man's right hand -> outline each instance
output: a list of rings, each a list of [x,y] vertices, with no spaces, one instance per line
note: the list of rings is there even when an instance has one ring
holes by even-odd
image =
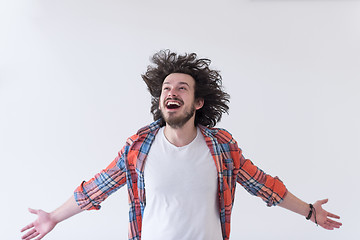
[[[79,213],[83,211],[77,204],[73,196],[71,196],[65,203],[54,211],[50,213],[46,212],[42,210],[36,210],[29,208],[29,212],[38,216],[38,218],[33,222],[21,229],[21,233],[27,231],[25,235],[22,236],[22,239],[27,240],[33,239],[36,240],[40,240],[47,234],[60,222]]]
[[[51,216],[51,214],[42,210],[36,210],[29,208],[29,212],[33,214],[36,214],[38,217],[35,221],[24,227],[21,231],[22,232],[23,232],[27,231],[25,235],[22,236],[22,239],[27,240],[31,240],[29,239],[37,238],[34,240],[39,240],[41,239],[55,227],[57,223]]]

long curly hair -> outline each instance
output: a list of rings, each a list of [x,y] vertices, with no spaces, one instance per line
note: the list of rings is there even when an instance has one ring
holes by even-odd
[[[195,120],[195,124],[200,124],[209,127],[214,127],[221,119],[223,113],[228,113],[229,108],[228,105],[230,96],[222,90],[222,78],[218,70],[211,70],[209,67],[211,60],[203,58],[198,59],[196,53],[194,53],[179,55],[169,50],[161,50],[153,55],[151,59],[152,65],[148,65],[146,73],[141,75],[146,84],[151,95],[151,112],[153,115],[155,121],[161,119],[161,125],[164,126],[165,122],[159,109],[159,99],[161,94],[163,81],[170,73],[182,73],[187,74],[193,77],[195,81],[195,99],[201,98],[204,99],[204,104],[202,108],[196,111]]]

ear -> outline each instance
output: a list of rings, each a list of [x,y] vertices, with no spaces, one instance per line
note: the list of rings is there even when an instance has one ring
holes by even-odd
[[[204,99],[202,98],[197,98],[195,101],[195,109],[198,110],[202,108],[204,104]]]

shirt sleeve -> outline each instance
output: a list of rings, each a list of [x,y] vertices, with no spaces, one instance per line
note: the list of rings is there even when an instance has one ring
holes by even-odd
[[[240,149],[240,168],[237,177],[237,182],[241,184],[248,192],[263,199],[267,204],[267,206],[275,206],[282,202],[287,192],[287,189],[281,180],[277,177],[273,177],[267,174],[252,163],[249,159],[245,159],[242,153]]]
[[[113,160],[107,168],[103,169],[100,173],[96,174],[93,178],[88,181],[84,181],[75,189],[74,194],[75,199],[77,203],[81,209],[90,210],[97,210],[101,208],[100,203],[104,201],[110,195],[121,187],[126,184],[126,174],[125,153],[126,145],[119,153],[117,157]]]

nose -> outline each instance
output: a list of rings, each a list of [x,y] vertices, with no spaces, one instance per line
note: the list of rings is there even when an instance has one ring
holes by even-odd
[[[173,96],[177,96],[177,93],[175,88],[173,88],[169,90],[168,95],[169,97]]]

